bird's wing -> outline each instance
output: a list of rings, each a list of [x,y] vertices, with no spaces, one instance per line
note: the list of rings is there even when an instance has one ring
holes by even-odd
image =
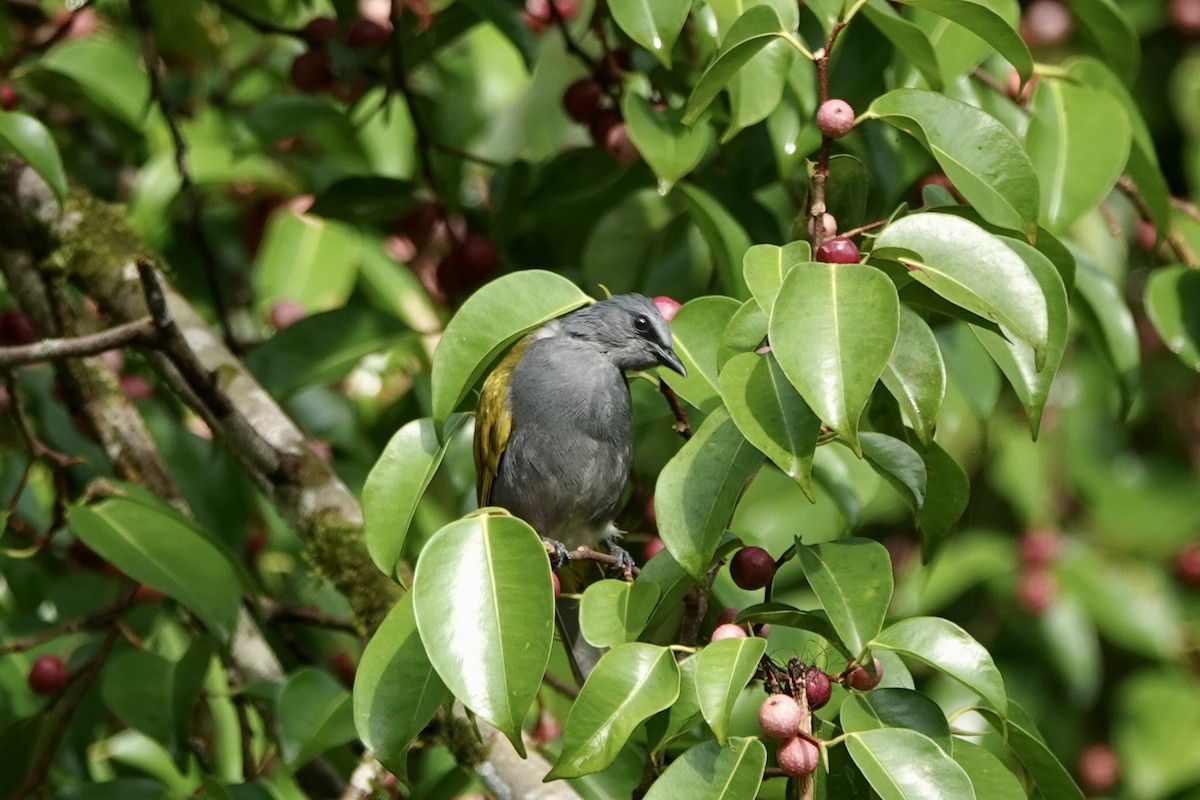
[[[477,473],[476,487],[478,504],[482,507],[489,504],[493,484],[497,476],[503,454],[511,433],[513,421],[510,404],[509,388],[513,371],[530,340],[528,336],[519,342],[500,362],[484,382],[477,408],[473,444],[473,452]]]

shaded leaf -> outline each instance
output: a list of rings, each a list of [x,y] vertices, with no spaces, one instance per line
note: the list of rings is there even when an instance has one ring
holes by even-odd
[[[1026,800],[1028,795],[1021,783],[1009,768],[990,751],[968,740],[960,738],[954,741],[953,759],[964,769],[970,779],[977,798],[988,800]]]
[[[1009,701],[1006,718],[1002,718],[995,711],[985,708],[979,710],[1004,736],[1010,750],[1016,755],[1044,797],[1060,800],[1082,800],[1083,795],[1071,776],[1047,746],[1027,713],[1017,703]]]
[[[741,267],[744,255],[751,245],[749,237],[741,225],[720,202],[699,187],[689,184],[683,184],[678,188],[687,206],[690,217],[701,233],[712,255],[717,271],[728,294],[738,300],[748,299],[749,293],[742,276]]]
[[[746,800],[757,796],[766,762],[766,751],[760,740],[754,737],[733,737],[723,747],[713,740],[703,742],[693,747],[675,760],[650,788],[646,795],[646,800],[675,800],[686,797],[701,800]]]
[[[838,710],[843,730],[849,733],[886,728],[897,728],[914,730],[930,738],[947,754],[953,753],[949,723],[940,707],[926,695],[910,689],[894,688],[877,688],[869,692],[850,694]]]
[[[625,94],[621,104],[622,115],[627,122],[630,138],[660,180],[660,188],[664,191],[690,172],[701,160],[709,143],[709,130],[707,126],[685,126],[680,120],[682,113],[679,109],[655,109],[646,98],[630,92]]]
[[[938,550],[965,510],[970,496],[970,483],[966,471],[940,446],[934,441],[923,454],[926,470],[926,501],[916,515],[921,535],[922,559],[928,562]]]
[[[588,585],[580,601],[579,616],[580,630],[586,641],[598,648],[613,647],[622,643],[636,640],[643,630],[659,599],[659,589],[655,584],[644,581],[627,582],[622,580],[607,579]]]
[[[897,341],[881,378],[884,385],[898,402],[906,420],[922,443],[928,446],[931,442],[946,387],[946,373],[941,351],[936,338],[927,323],[906,305],[901,304]]]
[[[893,589],[891,561],[887,551],[880,543],[867,539],[851,538],[811,546],[797,545],[797,554],[808,582],[841,640],[852,654],[859,655],[882,627]]]
[[[329,672],[306,666],[293,673],[279,691],[276,707],[276,725],[279,735],[281,755],[290,767],[300,766],[323,752],[353,740],[356,734],[351,696]]]
[[[987,0],[899,0],[904,4],[923,9],[955,22],[987,42],[1018,71],[1023,81],[1027,81],[1033,73],[1033,60],[1028,48],[1018,32],[999,14],[993,9]]]
[[[1168,348],[1177,355],[1189,368],[1200,371],[1200,272],[1193,268],[1177,265],[1161,268],[1152,272],[1146,285],[1144,301],[1149,318]]]
[[[868,0],[867,5],[863,6],[862,13],[892,44],[921,75],[933,91],[941,91],[943,86],[942,76],[935,52],[928,38],[920,27],[905,19],[885,0]]]
[[[0,113],[0,149],[8,151],[27,163],[52,190],[60,203],[65,202],[67,190],[67,179],[57,145],[49,131],[39,120],[22,113],[6,111]]]
[[[1006,709],[1008,703],[1003,680],[987,650],[961,628],[948,620],[935,617],[912,617],[898,622],[885,629],[869,643],[871,647],[892,650],[923,662],[945,673],[976,693],[996,710]]]
[[[710,411],[719,405],[718,380],[718,356],[719,338],[714,332],[724,330],[741,305],[730,297],[706,296],[690,300],[678,309],[670,325],[674,349],[687,370],[686,377],[664,368],[659,370],[660,377],[682,398],[703,411]]]
[[[904,441],[881,433],[865,432],[860,435],[864,456],[874,469],[892,485],[915,511],[921,508],[925,502],[927,478],[925,465],[920,455]]]
[[[671,68],[671,52],[686,20],[691,7],[689,0],[609,0],[607,6],[615,23],[632,39],[651,53],[667,68]]]

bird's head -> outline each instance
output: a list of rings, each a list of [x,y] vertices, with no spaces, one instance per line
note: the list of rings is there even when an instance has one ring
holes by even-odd
[[[580,309],[561,320],[561,333],[594,343],[606,352],[617,367],[623,370],[634,369],[646,369],[659,365],[665,366],[683,375],[687,374],[685,368],[673,349],[672,338],[668,325],[652,300],[640,294],[625,294],[614,296]]]

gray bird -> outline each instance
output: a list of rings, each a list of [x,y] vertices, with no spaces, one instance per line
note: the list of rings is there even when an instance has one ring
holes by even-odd
[[[474,440],[478,504],[502,506],[527,522],[544,538],[556,544],[556,568],[565,560],[567,548],[604,543],[616,552],[613,538],[619,534],[613,523],[629,473],[632,449],[632,420],[630,394],[623,372],[663,365],[683,375],[686,370],[673,349],[669,327],[652,300],[639,294],[613,296],[546,324],[520,340],[485,380],[477,411]]]

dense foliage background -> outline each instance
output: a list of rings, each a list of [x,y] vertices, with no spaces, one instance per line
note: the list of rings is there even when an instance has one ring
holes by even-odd
[[[0,6],[0,255],[5,418],[0,423],[0,798],[613,797],[1028,797],[1200,798],[1200,212],[1200,3],[1195,0],[809,0],[359,0],[12,0]],[[589,590],[584,629],[613,656],[580,693],[549,635],[550,575],[533,532],[506,516],[474,516],[469,414],[479,376],[518,334],[608,291],[667,296],[684,304],[671,325],[690,377],[635,377],[636,461],[622,524],[638,560],[667,546],[632,585],[606,581]],[[836,684],[810,731],[830,745],[814,781],[786,777],[756,719],[767,656],[825,670]],[[738,588],[723,563],[742,544],[764,547],[781,565],[768,592]],[[760,635],[707,644],[719,612],[739,608]],[[879,689],[844,688],[849,667],[876,657],[885,669]],[[852,106],[850,131],[816,125],[817,107],[832,97]],[[855,243],[816,249],[838,232]]]

